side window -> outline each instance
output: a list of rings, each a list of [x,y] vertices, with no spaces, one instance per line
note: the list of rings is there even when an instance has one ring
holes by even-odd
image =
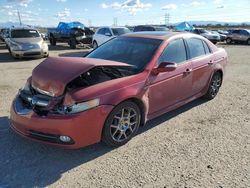
[[[187,57],[185,45],[183,39],[178,39],[169,43],[165,50],[163,52],[160,58],[160,62],[157,63],[165,62],[168,62],[181,63],[187,60]]]
[[[243,35],[247,36],[248,34],[248,32],[244,30],[240,30],[240,34]]]
[[[239,30],[235,30],[231,33],[234,34],[239,34]]]
[[[202,41],[204,46],[205,52],[207,54],[211,53],[211,49],[210,49],[205,41]]]
[[[98,30],[97,34],[99,34],[104,35],[105,33],[105,28],[102,28]]]
[[[188,38],[190,39],[186,39],[189,49],[190,53],[190,59],[192,59],[197,57],[202,56],[206,54],[205,51],[202,40],[195,38]]]
[[[109,28],[106,28],[104,34],[108,33],[108,34],[112,35],[112,34]]]

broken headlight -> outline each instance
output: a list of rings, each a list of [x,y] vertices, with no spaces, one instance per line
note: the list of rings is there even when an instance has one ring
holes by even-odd
[[[70,106],[67,106],[63,107],[63,114],[73,114],[85,111],[95,107],[99,106],[100,100],[98,99],[94,99],[92,100],[80,103],[75,104]]]

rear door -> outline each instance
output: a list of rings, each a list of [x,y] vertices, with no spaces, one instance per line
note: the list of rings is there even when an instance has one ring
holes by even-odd
[[[213,57],[214,57],[209,47],[205,41],[201,39],[197,38],[186,38],[185,40],[189,50],[188,57],[192,63],[192,95],[195,95],[201,92],[207,85],[209,81],[210,77],[212,73]]]
[[[247,41],[249,37],[249,33],[245,30],[240,30],[240,41],[242,42],[246,42]]]
[[[149,114],[160,112],[165,109],[176,104],[181,101],[188,98],[191,94],[191,83],[192,79],[191,64],[187,59],[187,55],[186,48],[184,41],[182,38],[171,41],[166,47],[158,61],[158,65],[163,62],[173,62],[177,63],[177,67],[174,71],[161,73],[157,75],[152,74],[149,79],[150,83],[149,90]]]
[[[240,30],[234,30],[232,33],[232,37],[234,41],[241,41],[240,32]]]

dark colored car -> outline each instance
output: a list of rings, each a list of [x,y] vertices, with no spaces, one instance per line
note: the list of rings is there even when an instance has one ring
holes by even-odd
[[[133,30],[133,32],[137,32],[148,31],[168,31],[169,29],[165,27],[157,26],[143,25],[138,25],[140,26],[135,26]]]
[[[112,146],[120,146],[129,141],[136,133],[140,125],[144,125],[147,121],[196,99],[203,96],[212,100],[217,94],[221,86],[227,61],[227,54],[223,48],[219,48],[203,37],[189,33],[155,32],[140,32],[123,35],[115,38],[95,49],[85,58],[48,58],[34,69],[24,88],[20,90],[13,102],[11,109],[10,122],[12,129],[24,136],[44,143],[67,148],[79,148],[102,141]]]
[[[226,40],[227,44],[230,44],[234,42],[242,43],[246,43],[246,44],[250,45],[250,30],[244,29],[235,29],[237,30],[233,30],[229,35],[228,34]]]
[[[70,23],[60,22],[57,27],[56,29],[48,29],[48,37],[51,45],[54,46],[55,46],[57,42],[64,42],[68,43],[71,48],[74,49],[75,49],[78,44],[92,45],[92,37],[94,33],[94,32],[87,27],[86,27],[82,24],[79,22],[72,22]]]

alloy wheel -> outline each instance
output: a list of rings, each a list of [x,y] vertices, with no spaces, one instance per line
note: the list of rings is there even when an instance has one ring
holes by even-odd
[[[212,79],[211,84],[209,90],[210,95],[213,97],[214,97],[216,96],[218,92],[222,82],[222,78],[221,78],[220,74],[215,74]]]
[[[136,130],[138,121],[139,121],[137,111],[136,113],[135,109],[128,107],[124,108],[123,108],[117,113],[113,116],[112,123],[110,127],[110,129],[111,135],[113,140],[117,142],[122,142],[130,138],[131,136],[134,132]]]

